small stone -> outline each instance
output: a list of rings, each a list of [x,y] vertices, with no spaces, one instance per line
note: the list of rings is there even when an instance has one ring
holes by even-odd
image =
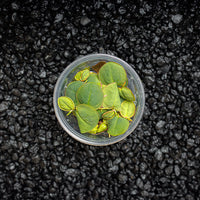
[[[21,97],[21,92],[17,89],[13,89],[12,92],[12,94],[19,97],[20,95]]]
[[[67,169],[65,172],[65,176],[70,176],[74,177],[78,175],[78,170],[71,168]]]
[[[8,108],[8,103],[4,101],[0,104],[0,112],[3,112],[7,110]]]
[[[63,20],[63,14],[57,14],[55,17],[54,23],[58,23]]]
[[[162,150],[157,150],[155,153],[155,158],[160,161],[162,160],[163,155],[161,151]]]
[[[45,91],[46,90],[44,85],[40,85],[39,90],[39,92],[43,94]]]
[[[164,57],[161,57],[161,56],[157,58],[157,62],[158,66],[162,66],[165,65],[166,61],[165,63]]]
[[[173,169],[173,168],[174,167],[170,166],[166,168],[165,167],[165,172],[168,176],[169,175],[172,173]]]
[[[87,16],[83,16],[80,21],[81,25],[85,26],[89,24],[91,21]]]
[[[70,54],[69,55],[69,51],[65,51],[64,53],[64,57],[67,58],[68,58]]]
[[[18,160],[18,156],[17,153],[13,153],[12,158],[14,161]]]
[[[119,169],[120,168],[116,165],[113,166],[108,169],[109,172],[113,172],[116,173]]]
[[[39,164],[40,158],[37,154],[36,156],[32,157],[32,159],[33,163],[37,164],[38,162]]]
[[[143,189],[144,184],[143,183],[142,179],[141,178],[137,178],[136,183],[137,186],[141,189]]]
[[[26,100],[28,97],[29,96],[25,93],[22,93],[21,98],[21,100]]]
[[[19,9],[19,5],[15,2],[14,1],[11,5],[12,9],[14,10],[18,10]]]
[[[182,20],[183,16],[179,14],[175,14],[177,15],[173,15],[171,19],[172,19],[172,20],[175,24],[179,24]]]
[[[10,170],[14,170],[15,168],[15,164],[14,163],[10,163],[9,168]]]
[[[119,174],[118,179],[120,182],[121,183],[125,184],[126,183],[128,179],[127,175]]]
[[[180,174],[180,169],[178,165],[175,165],[174,169],[176,177],[177,176],[181,175]]]
[[[8,124],[6,120],[0,120],[0,129],[7,129],[8,128]]]
[[[39,76],[41,78],[46,78],[46,72],[44,71],[42,71]]]
[[[159,121],[156,125],[156,129],[158,130],[163,128],[165,124],[165,121],[161,121],[163,120]]]

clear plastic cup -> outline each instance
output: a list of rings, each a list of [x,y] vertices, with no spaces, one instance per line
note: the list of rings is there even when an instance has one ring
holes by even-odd
[[[129,64],[117,57],[111,55],[105,54],[92,54],[80,58],[76,60],[66,67],[67,68],[63,71],[58,79],[54,89],[53,101],[55,113],[58,120],[60,124],[67,133],[80,142],[91,145],[98,146],[104,146],[108,145],[113,144],[122,140],[132,133],[135,129],[139,123],[142,117],[144,109],[145,101],[144,89],[141,81],[139,77],[133,68]],[[109,137],[107,133],[101,133],[96,135],[87,133],[80,133],[76,117],[73,115],[66,116],[66,113],[58,108],[57,100],[60,96],[64,96],[65,86],[72,81],[74,77],[77,72],[84,69],[89,66],[92,66],[96,64],[101,61],[112,62],[116,62],[124,67],[127,73],[128,81],[128,87],[132,90],[134,94],[136,99],[135,104],[136,102],[136,112],[130,125],[127,131],[122,135]]]

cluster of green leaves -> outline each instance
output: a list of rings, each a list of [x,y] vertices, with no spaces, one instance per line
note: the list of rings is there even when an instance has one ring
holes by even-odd
[[[122,66],[117,63],[113,62],[107,62],[101,61],[91,68],[95,71],[89,71],[88,68],[78,72],[76,74],[73,81],[67,85],[65,92],[65,96],[58,97],[58,105],[61,110],[68,112],[67,116],[72,112],[76,117],[78,121],[79,128],[81,133],[85,133],[88,132],[92,134],[95,134],[106,131],[109,135],[114,136],[120,135],[125,133],[129,126],[129,122],[134,115],[136,108],[134,103],[135,97],[132,92],[127,86],[128,85],[128,81],[126,72]]]

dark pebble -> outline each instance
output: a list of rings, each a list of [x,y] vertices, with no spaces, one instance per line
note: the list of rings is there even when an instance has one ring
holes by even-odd
[[[164,127],[165,123],[165,121],[160,120],[162,121],[157,122],[156,127],[157,130],[162,129]]]
[[[183,16],[179,14],[174,15],[172,16],[172,20],[175,24],[179,24],[182,20]]]
[[[0,112],[3,112],[7,110],[8,108],[8,102],[4,101],[0,103]]]
[[[82,16],[80,21],[81,25],[85,26],[89,24],[91,21],[87,16],[83,16],[83,18]]]
[[[128,178],[126,175],[120,174],[119,173],[118,178],[119,182],[123,184],[125,184],[127,182]]]

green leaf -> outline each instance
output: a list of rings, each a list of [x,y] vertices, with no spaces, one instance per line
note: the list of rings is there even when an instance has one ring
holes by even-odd
[[[69,83],[65,91],[65,96],[70,97],[74,102],[76,106],[78,103],[76,99],[76,93],[77,91],[84,83],[80,81],[74,81],[70,83]]]
[[[103,119],[102,118],[103,113],[107,112],[109,110],[103,109],[98,109],[97,111],[99,115],[99,119]]]
[[[110,119],[111,119],[115,116],[116,112],[112,110],[110,111],[105,112],[102,116],[102,118],[107,120]]]
[[[90,73],[90,74],[87,80],[87,83],[91,82],[98,83],[96,84],[101,85],[101,82],[100,82],[96,73]]]
[[[110,84],[111,83],[116,82],[118,86],[123,86],[125,83],[127,79],[127,75],[125,70],[122,66],[117,63],[113,62],[107,62],[107,63],[103,65],[99,71],[99,78],[102,83],[106,85]]]
[[[106,62],[105,61],[101,61],[96,64],[97,65],[92,66],[92,69],[98,73],[100,69]]]
[[[75,112],[78,122],[79,128],[81,133],[85,133],[90,131],[97,126],[97,125],[99,121],[99,117],[97,112],[92,106],[84,104],[79,104],[76,108],[76,112]]]
[[[83,70],[83,71],[81,75],[81,81],[85,81],[89,76],[90,75],[90,71],[87,69]]]
[[[121,87],[123,88],[119,88],[119,93],[122,98],[128,101],[135,101],[135,97],[130,89],[126,87]]]
[[[136,107],[134,103],[129,101],[123,101],[121,105],[120,113],[122,117],[126,118],[130,119],[129,118],[133,117],[135,113]]]
[[[76,79],[74,80],[80,81],[84,81],[89,77],[90,73],[89,69],[84,69],[84,70],[77,72],[74,78]]]
[[[71,98],[63,96],[62,96],[58,98],[58,105],[61,110],[66,111],[70,111],[75,109],[75,106],[73,100]]]
[[[112,83],[103,88],[104,97],[103,104],[103,108],[107,109],[111,109],[113,108],[117,110],[119,110],[121,105],[120,98],[116,82]]]
[[[81,86],[78,90],[76,94],[77,101],[81,104],[87,104],[92,106],[97,109],[98,108],[102,105],[103,101],[103,92],[100,86],[96,83],[89,82]]]
[[[108,134],[110,134],[112,136],[116,136],[124,134],[128,129],[129,125],[129,121],[127,119],[117,116],[116,116],[110,120],[108,120],[108,131],[107,129]]]
[[[99,126],[97,130],[97,133],[103,132],[107,130],[107,128],[108,128],[106,123],[104,122],[102,122]]]

